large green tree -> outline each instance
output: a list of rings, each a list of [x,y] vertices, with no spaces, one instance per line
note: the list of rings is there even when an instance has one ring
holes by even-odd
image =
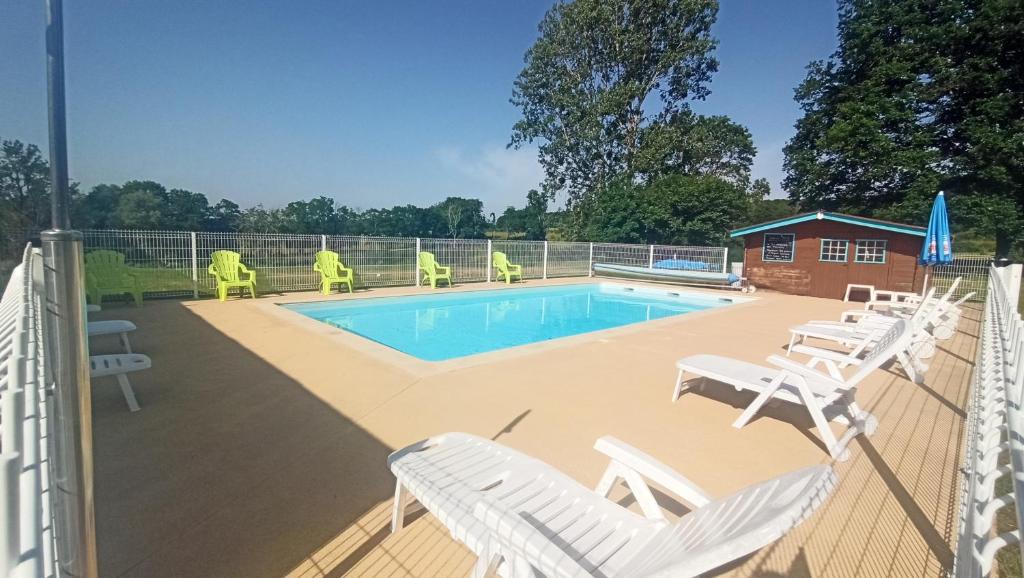
[[[593,217],[587,222],[586,236],[594,241],[686,245],[720,245],[726,242],[728,231],[736,221],[744,216],[750,199],[743,187],[718,177],[673,174],[658,178],[647,184],[640,184],[624,179],[617,180],[604,194],[593,197],[591,210]]]
[[[522,117],[514,126],[510,146],[539,142],[539,160],[545,172],[544,192],[567,191],[570,205],[583,200],[588,195],[605,190],[614,179],[634,172],[645,143],[662,143],[678,137],[662,134],[680,126],[685,130],[691,124],[688,100],[705,98],[709,91],[707,86],[718,62],[711,55],[716,43],[709,32],[717,13],[716,0],[579,0],[556,3],[539,24],[539,38],[525,55],[525,66],[515,81],[512,103],[521,109]],[[660,156],[670,156],[666,150]]]
[[[48,165],[37,146],[16,140],[8,140],[0,139],[0,228],[10,234],[24,230],[38,231],[49,225],[50,205]]]
[[[1024,203],[1024,36],[1024,2],[1005,0],[840,0],[839,49],[826,61],[813,62],[795,95],[804,112],[785,151],[786,186],[792,200],[805,209],[826,208],[924,223],[931,200],[939,189],[947,191],[953,226],[989,233],[997,238],[997,251],[1003,255],[1020,236]]]

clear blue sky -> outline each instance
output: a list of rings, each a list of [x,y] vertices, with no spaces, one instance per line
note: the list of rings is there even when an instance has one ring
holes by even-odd
[[[177,2],[65,0],[70,171],[86,190],[97,183],[143,178],[208,194],[212,203],[224,196],[246,207],[260,202],[272,207],[322,194],[354,207],[366,208],[408,203],[428,205],[450,195],[480,197],[489,211],[523,203],[525,192],[542,178],[534,150],[510,151],[505,148],[518,111],[508,102],[524,53],[536,38],[536,26],[551,2],[538,0],[506,2],[492,0],[369,2],[251,0],[235,1],[181,0]],[[809,61],[826,57],[835,49],[836,5],[826,0],[723,0],[716,26],[720,70],[713,79],[711,97],[694,107],[703,114],[726,114],[750,128],[759,151],[753,174],[769,178],[778,195],[783,148],[799,111],[791,96]],[[43,0],[2,0],[0,8],[0,136],[36,143],[47,150]]]

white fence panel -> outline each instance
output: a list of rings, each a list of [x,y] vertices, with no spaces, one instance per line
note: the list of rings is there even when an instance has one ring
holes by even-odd
[[[126,264],[135,270],[137,279],[143,286],[145,294],[150,297],[192,296],[193,292],[191,249],[192,239],[190,232],[170,231],[92,230],[83,231],[85,253],[97,250],[111,250],[124,254]]]
[[[421,250],[433,253],[438,263],[443,266],[451,267],[452,279],[453,283],[468,282],[479,282],[486,281],[490,256],[487,251],[487,240],[453,239],[429,239],[423,238],[421,242]]]
[[[653,253],[653,266],[657,268],[680,269],[726,273],[727,272],[726,256],[727,250],[722,247],[677,246],[655,245]]]
[[[325,248],[339,253],[343,263],[353,269],[356,287],[408,286],[417,284],[417,242],[416,238],[200,232],[102,230],[84,231],[86,253],[102,249],[122,252],[144,286],[147,298],[214,294],[214,278],[207,273],[211,253],[220,249],[238,252],[243,263],[257,273],[257,290],[262,293],[308,290],[319,288],[319,276],[312,268],[316,252]],[[504,252],[512,263],[522,265],[524,279],[533,279],[590,275],[593,262],[647,267],[653,264],[686,264],[693,269],[723,271],[725,249],[720,247],[688,247],[552,241],[492,240],[490,250]],[[491,257],[486,239],[432,239],[419,239],[420,250],[432,252],[440,264],[452,268],[454,283],[487,281]]]
[[[337,252],[345,266],[353,269],[356,287],[406,286],[416,284],[416,240],[412,238],[343,236],[328,236],[326,241],[327,249]]]
[[[990,268],[982,324],[968,406],[960,511],[960,524],[953,575],[959,578],[975,578],[991,576],[994,559],[999,550],[1009,545],[1021,544],[1020,528],[1024,528],[1024,412],[1021,406],[1024,401],[1024,324],[1015,306],[1017,296],[1009,295],[998,269]],[[1004,530],[997,527],[999,510],[1013,507],[1018,530],[998,534]],[[1009,493],[1001,493],[1000,478],[1009,478]]]
[[[607,243],[594,243],[594,249],[593,260],[594,264],[608,264],[641,267],[648,267],[650,263],[650,245],[638,245]]]
[[[39,578],[58,575],[54,512],[57,492],[52,491],[49,456],[53,435],[48,430],[62,425],[50,423],[48,397],[46,393],[46,350],[42,324],[43,296],[37,281],[41,277],[42,259],[28,247],[21,264],[13,272],[0,300],[0,575]]]
[[[505,253],[511,263],[521,265],[524,279],[531,278],[538,279],[544,277],[544,241],[498,240],[494,240],[492,244],[492,251]],[[494,275],[498,275],[495,270]]]
[[[928,271],[931,275],[928,287],[935,286],[938,294],[943,294],[957,277],[961,277],[962,281],[953,295],[953,300],[958,299],[971,292],[975,293],[971,301],[984,301],[987,293],[989,269],[993,261],[993,256],[988,254],[955,254],[953,263],[933,267]]]
[[[312,269],[316,254],[321,248],[321,237],[317,235],[298,235],[201,232],[197,234],[197,259],[200,269],[199,274],[200,292],[212,293],[215,287],[214,278],[206,272],[213,252],[220,250],[227,250],[239,253],[242,261],[247,267],[256,271],[257,290],[262,293],[318,289],[320,284],[319,274]]]
[[[547,278],[590,275],[590,243],[582,242],[573,242],[552,241],[548,243],[548,255]]]

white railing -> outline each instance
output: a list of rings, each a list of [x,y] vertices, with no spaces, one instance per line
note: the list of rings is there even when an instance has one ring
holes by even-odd
[[[44,577],[57,575],[57,566],[49,467],[50,437],[48,430],[49,398],[46,394],[46,375],[41,316],[43,295],[40,289],[42,274],[41,257],[28,247],[25,252],[22,263],[15,268],[0,301],[0,577]]]
[[[319,286],[319,278],[312,268],[316,251],[326,249],[338,252],[343,262],[354,270],[356,287],[411,286],[417,282],[417,250],[433,252],[440,264],[451,266],[455,283],[483,282],[496,277],[491,265],[491,252],[504,251],[511,262],[522,265],[524,279],[538,279],[589,275],[595,263],[646,267],[673,266],[668,262],[687,261],[688,267],[717,272],[726,272],[727,250],[723,247],[705,247],[550,241],[409,238],[353,236],[111,230],[88,230],[84,232],[86,252],[103,249],[124,253],[128,265],[140,270],[139,278],[148,296],[194,296],[213,294],[214,282],[206,270],[212,251],[230,250],[240,253],[245,264],[257,271],[257,284],[260,292],[274,292],[312,290]]]
[[[959,530],[954,575],[959,578],[989,577],[997,551],[1009,545],[1021,543],[1020,528],[1024,528],[1024,413],[1024,325],[1017,310],[1017,301],[1019,266],[989,269],[987,292],[968,407],[967,432],[965,442]],[[1005,507],[1014,508],[1017,529],[998,528],[997,513]]]

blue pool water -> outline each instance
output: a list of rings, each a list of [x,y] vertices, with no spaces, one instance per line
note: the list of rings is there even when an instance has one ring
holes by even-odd
[[[440,361],[532,343],[539,342],[718,307],[730,305],[732,300],[667,289],[631,288],[623,284],[587,284],[471,292],[433,293],[427,295],[283,305],[291,310],[427,361]]]

